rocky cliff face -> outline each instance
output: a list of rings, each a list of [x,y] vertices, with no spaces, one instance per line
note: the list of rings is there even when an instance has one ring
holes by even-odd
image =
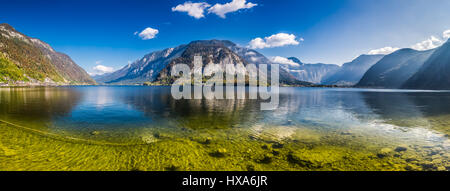
[[[175,48],[170,48],[162,51],[158,51],[147,55],[132,64],[130,64],[115,72],[104,76],[96,80],[100,83],[111,84],[141,84],[145,82],[152,82],[167,85],[173,83],[174,79],[169,76],[174,65],[183,63],[189,65],[192,69],[194,56],[202,56],[204,65],[211,63],[223,65],[230,64],[241,64],[245,65],[249,64],[253,64],[257,65],[262,64],[272,64],[269,60],[261,54],[253,50],[240,47],[229,41],[211,40],[206,40],[204,41],[194,41],[186,45],[181,45]],[[299,81],[294,78],[284,70],[280,70],[280,83],[292,85],[310,85],[312,84]]]
[[[29,37],[15,30],[14,28],[7,24],[0,24],[0,56],[3,64],[0,67],[0,83],[12,85],[66,85],[70,84],[74,85],[89,84],[95,84],[95,81],[80,67],[73,62],[70,57],[62,53],[54,51],[52,47],[38,39]]]

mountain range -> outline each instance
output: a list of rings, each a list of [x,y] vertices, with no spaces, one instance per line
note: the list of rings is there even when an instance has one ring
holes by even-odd
[[[347,86],[352,86],[358,83],[364,75],[369,68],[371,67],[384,57],[384,55],[361,55],[352,61],[344,64],[335,72],[326,76],[324,80],[320,83],[332,85]]]
[[[384,88],[401,88],[403,84],[417,72],[428,59],[434,51],[434,49],[425,51],[420,51],[407,48],[405,49],[401,49],[392,53],[392,54],[387,55],[369,69],[364,75],[360,81],[356,86],[359,87]]]
[[[256,65],[265,64],[269,65],[274,63],[256,50],[239,46],[228,40],[199,40],[175,47],[153,52],[130,64],[112,73],[96,76],[92,79],[83,68],[79,67],[69,56],[55,51],[50,45],[38,39],[29,37],[19,32],[8,24],[0,24],[0,85],[92,85],[97,83],[111,85],[119,85],[142,84],[149,82],[153,84],[170,85],[176,79],[169,75],[174,65],[180,63],[185,63],[192,67],[194,56],[202,55],[204,65],[211,63],[223,65],[231,64]],[[312,86],[316,84],[378,88],[434,89],[450,89],[450,39],[440,47],[431,50],[421,51],[407,48],[398,50],[388,55],[361,55],[352,61],[341,66],[330,64],[309,64],[301,62],[298,58],[293,57],[287,58],[293,63],[287,64],[282,64],[280,70],[280,84],[284,85],[307,86]]]
[[[181,45],[177,47],[154,52],[146,55],[142,58],[112,73],[97,77],[97,82],[103,84],[140,84],[149,82],[166,85],[173,83],[174,79],[169,75],[172,68],[175,64],[184,63],[192,67],[194,56],[199,55],[203,57],[203,65],[213,63],[222,65],[231,64],[242,64],[245,66],[249,64],[254,64],[258,66],[260,64],[271,64],[271,61],[261,54],[254,50],[238,46],[230,41],[222,40],[202,40],[198,41],[194,41],[186,45]],[[280,83],[284,85],[295,85],[306,86],[313,85],[312,83],[299,80],[280,67]]]
[[[295,63],[296,64],[292,64],[284,65],[283,67],[286,71],[290,72],[297,80],[306,81],[317,84],[324,84],[322,83],[326,76],[331,75],[338,71],[339,70],[339,66],[334,64],[324,64],[320,63],[314,64],[308,64],[301,62],[298,58],[294,57],[290,57],[289,60]]]
[[[57,52],[48,44],[38,39],[29,37],[17,31],[11,26],[7,24],[0,24],[0,84],[19,85],[86,85],[97,84],[86,72],[86,71],[73,62],[70,57],[62,53]]]
[[[450,38],[447,42],[440,47],[436,49],[426,62],[423,65],[410,79],[403,84],[402,88],[415,89],[422,89],[445,90],[450,90]]]

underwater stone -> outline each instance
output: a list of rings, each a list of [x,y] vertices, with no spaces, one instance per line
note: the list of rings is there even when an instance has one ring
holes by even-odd
[[[273,150],[272,153],[274,156],[277,156],[281,153],[279,151],[275,150]]]
[[[383,158],[389,156],[393,151],[392,149],[388,148],[384,148],[380,150],[377,154],[377,155],[379,158]]]
[[[291,152],[292,153],[289,153],[287,157],[288,161],[288,162],[292,163],[297,164],[303,167],[311,167],[312,165],[313,164],[309,161],[303,160],[300,156],[296,154]]]
[[[396,152],[400,152],[407,151],[407,148],[405,147],[400,146],[395,149]]]
[[[348,132],[341,132],[341,135],[352,135],[352,133]]]
[[[247,171],[255,171],[255,169],[253,165],[248,165],[247,167]]]
[[[275,143],[272,145],[272,149],[273,148],[279,149],[284,147],[284,144],[279,143]]]
[[[266,164],[270,164],[272,162],[272,158],[273,156],[269,154],[267,154],[261,159],[257,160],[258,163]]]
[[[210,144],[212,140],[212,138],[211,137],[207,137],[205,140],[204,144]]]
[[[223,148],[219,148],[221,149],[217,149],[215,152],[209,153],[210,156],[218,158],[222,158],[226,156],[227,150]]]
[[[414,167],[409,165],[405,167],[405,170],[410,171],[416,171],[421,170],[416,167]]]
[[[96,136],[94,135],[99,135],[101,133],[98,131],[93,131],[89,134]]]
[[[180,168],[174,165],[171,165],[165,168],[166,171],[178,171],[179,169]]]

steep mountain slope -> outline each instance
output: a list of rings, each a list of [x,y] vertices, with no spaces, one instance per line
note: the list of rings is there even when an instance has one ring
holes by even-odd
[[[112,73],[100,76],[95,80],[99,83],[112,84],[141,84],[145,82],[152,82],[156,80],[162,70],[174,59],[180,57],[185,50],[187,46],[186,45],[182,45],[175,48],[169,48],[161,51],[157,51],[146,55],[142,58],[138,60],[131,64],[129,64],[121,69]]]
[[[154,82],[167,85],[173,83],[174,79],[169,76],[173,65],[181,63],[187,64],[192,67],[193,61],[195,55],[201,55],[203,58],[203,64],[205,65],[209,63],[222,64],[236,64],[241,63],[245,65],[250,64],[260,64],[271,63],[266,57],[253,50],[240,47],[229,41],[211,40],[205,40],[203,41],[194,41],[186,45],[181,45],[175,48],[171,48],[149,54],[143,58],[115,72],[98,78],[97,80],[99,83],[112,84],[141,84],[145,82]],[[280,73],[280,83],[286,84],[305,85],[310,85],[312,84],[299,81],[285,71],[281,70]]]
[[[299,65],[283,65],[284,69],[294,76],[297,80],[311,82],[311,83],[322,84],[322,81],[328,76],[333,74],[339,70],[339,66],[338,65],[330,64],[324,64],[320,63],[316,64],[307,64],[303,63],[298,59],[294,57],[287,58]]]
[[[352,86],[358,83],[361,79],[365,73],[371,67],[379,61],[385,56],[383,55],[361,55],[352,61],[341,66],[341,68],[335,73],[331,75],[326,77],[322,82],[323,84],[334,85]]]
[[[256,64],[254,65],[264,64],[269,65],[274,63],[272,62],[262,54],[252,49],[245,48],[237,45],[233,43],[230,41],[221,41],[222,43],[230,49],[241,57],[247,62],[250,64]],[[297,79],[283,67],[280,67],[280,82],[281,84],[290,85],[303,85],[307,86],[312,85],[312,83],[305,81]]]
[[[356,86],[359,87],[392,88],[400,88],[409,78],[415,74],[435,50],[419,51],[411,49],[402,49],[395,52],[384,57],[378,62],[374,65],[365,73],[363,77],[360,81]]]
[[[37,39],[28,37],[17,31],[14,28],[7,24],[0,24],[0,55],[4,63],[9,62],[17,66],[16,71],[22,74],[22,78],[18,79],[14,79],[7,77],[10,75],[2,75],[0,80],[9,84],[38,85],[74,84],[95,84],[95,82],[82,68],[77,65],[66,55],[55,51],[47,44]],[[5,70],[1,73],[7,73]]]
[[[403,86],[403,88],[416,89],[422,89],[445,90],[450,90],[450,39],[447,42],[435,51],[415,75],[412,76]]]

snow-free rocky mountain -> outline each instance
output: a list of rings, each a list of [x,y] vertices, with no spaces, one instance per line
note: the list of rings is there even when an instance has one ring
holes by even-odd
[[[407,48],[397,51],[384,57],[367,71],[361,80],[356,86],[359,87],[384,88],[401,88],[405,82],[415,75],[433,53],[436,50],[419,51]]]
[[[70,57],[62,53],[57,52],[48,44],[38,39],[29,37],[15,30],[14,28],[7,24],[0,24],[0,85],[83,85],[96,84],[94,80],[88,75],[86,71],[73,62]]]
[[[425,63],[419,70],[419,71],[412,76],[403,86],[403,88],[414,89],[421,89],[444,90],[450,90],[450,39],[443,45],[434,51],[433,53]]]
[[[172,67],[176,64],[184,63],[192,67],[194,56],[203,56],[203,65],[211,63],[223,65],[228,64],[241,64],[245,65],[249,64],[253,64],[257,65],[262,64],[271,64],[271,61],[257,51],[238,46],[230,41],[214,40],[204,40],[202,41],[194,41],[186,45],[181,45],[177,47],[154,52],[146,55],[142,58],[130,64],[115,72],[101,76],[96,79],[98,83],[105,84],[141,84],[147,82],[157,83],[165,85],[169,85],[175,81],[170,75]],[[300,81],[286,71],[280,68],[280,83],[286,85],[312,85],[311,83]]]

